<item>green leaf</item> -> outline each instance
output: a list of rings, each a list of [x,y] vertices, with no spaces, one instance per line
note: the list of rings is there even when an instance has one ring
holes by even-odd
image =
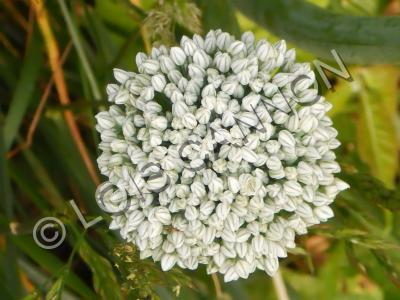
[[[86,54],[83,47],[82,40],[80,36],[80,33],[74,19],[71,16],[66,4],[64,0],[58,0],[58,1],[70,35],[78,55],[78,57],[87,77],[95,100],[100,101],[102,100],[102,95],[95,76]]]
[[[64,284],[64,277],[63,275],[59,277],[51,287],[49,291],[48,291],[46,295],[45,300],[56,300],[61,299],[61,295]]]
[[[122,297],[119,284],[117,280],[110,262],[93,250],[86,242],[82,241],[79,250],[80,255],[87,264],[92,272],[94,289],[102,299],[110,300],[117,299],[122,299]]]
[[[328,91],[325,96],[328,101],[332,104],[332,109],[328,113],[330,117],[334,117],[338,114],[348,112],[349,110],[349,102],[355,97],[356,87],[357,83],[353,82],[349,82],[342,80],[334,86],[334,90]],[[349,74],[352,74],[351,70]]]
[[[397,83],[399,76],[398,70],[393,67],[386,66],[384,67],[378,66],[376,67],[360,69],[356,75],[362,84],[360,95],[360,114],[358,124],[358,134],[357,138],[358,144],[358,150],[361,157],[369,166],[373,174],[382,181],[389,187],[393,187],[394,181],[398,167],[398,148],[396,134],[396,107]]]
[[[383,183],[374,177],[369,174],[364,173],[360,173],[350,174],[343,172],[340,177],[350,184],[351,189],[347,191],[343,194],[342,198],[347,200],[356,202],[363,198],[363,207],[372,206],[371,210],[376,210],[375,205],[383,208],[393,212],[400,212],[400,189],[392,190],[385,187]]]
[[[235,13],[235,8],[231,0],[227,0],[212,1],[200,0],[200,7],[203,12],[203,19],[204,33],[212,29],[221,29],[230,33],[238,37],[239,37],[240,32],[237,19]]]
[[[37,293],[35,292],[32,293],[27,295],[23,298],[21,299],[24,300],[41,300],[41,299]]]
[[[4,246],[0,245],[0,270],[1,268],[0,277],[1,287],[5,294],[9,294],[11,299],[17,299],[21,294],[22,289],[17,267],[15,247],[7,235],[4,240],[5,244]],[[11,187],[8,168],[6,160],[6,155],[4,139],[5,135],[3,121],[4,120],[0,119],[0,195],[2,195],[2,199],[0,202],[0,215],[5,217],[8,226],[9,222],[14,218],[13,205],[14,207],[14,199]]]
[[[41,48],[42,42],[35,28],[32,35],[31,41],[29,45],[24,59],[22,65],[18,82],[13,94],[9,110],[6,117],[4,133],[5,133],[4,141],[6,150],[8,151],[17,134],[17,133],[32,97],[40,70],[43,65],[41,62],[42,61]]]
[[[41,248],[36,244],[31,236],[14,235],[11,238],[14,244],[24,253],[32,259],[37,263],[43,268],[52,274],[57,275],[64,265],[62,261],[60,261],[58,257],[54,255],[50,252]],[[92,291],[75,273],[69,272],[66,276],[66,285],[79,295],[84,299],[96,299],[96,295]]]
[[[383,300],[381,289],[370,281],[367,285],[359,284],[368,280],[359,273],[357,269],[351,266],[347,261],[345,249],[342,242],[329,251],[326,255],[326,262],[319,268],[317,276],[312,276],[287,269],[283,274],[291,287],[298,294],[296,299],[304,299],[345,300]]]
[[[60,192],[58,187],[54,184],[53,179],[49,175],[46,169],[43,165],[41,160],[39,160],[36,156],[29,148],[23,151],[24,157],[30,166],[38,180],[46,190],[49,197],[47,197],[49,203],[54,207],[60,209],[64,208],[64,203],[65,201]]]
[[[47,163],[46,158],[51,156],[54,160],[50,164],[46,164],[48,175],[52,176],[52,180],[56,186],[60,184],[60,180],[65,180],[61,177],[60,179],[58,172],[54,172],[56,165],[58,169],[63,170],[63,176],[67,176],[77,186],[85,202],[85,206],[89,209],[91,213],[95,213],[99,212],[99,208],[94,199],[95,186],[93,182],[90,178],[79,153],[74,145],[74,143],[67,125],[62,115],[62,114],[56,112],[50,116],[52,120],[46,119],[42,120],[40,127],[39,126],[40,132],[43,132],[44,138],[41,148],[43,149],[44,145],[47,145],[47,153],[38,152],[37,158]],[[64,197],[63,202],[67,201]],[[68,160],[64,158],[68,156]],[[44,187],[48,186],[43,184]]]
[[[361,64],[399,62],[400,58],[400,18],[396,17],[373,17],[340,15],[314,5],[302,0],[279,0],[269,1],[247,0],[236,0],[235,2],[239,9],[262,26],[264,26],[278,36],[325,59],[332,60],[331,49],[336,49],[346,63],[357,63]]]
[[[113,28],[123,33],[128,34],[133,30],[137,29],[138,25],[142,19],[140,15],[132,9],[127,9],[130,7],[123,1],[102,0],[104,1],[95,1],[95,11],[104,22],[109,25]]]
[[[327,8],[335,12],[343,14],[360,15],[378,15],[384,7],[388,4],[389,0],[350,0],[346,1],[338,0],[331,0]]]
[[[386,274],[391,281],[395,284],[397,288],[400,288],[400,270],[398,264],[396,265],[392,259],[387,255],[386,255],[384,251],[375,250],[373,253],[380,264],[385,270]]]
[[[350,262],[362,272],[368,275],[368,278],[378,284],[384,295],[382,299],[389,300],[398,300],[399,290],[391,280],[390,275],[387,271],[386,261],[387,257],[377,257],[382,254],[381,252],[371,251],[362,247],[358,247],[355,245],[348,245],[347,249],[347,254],[350,260]]]

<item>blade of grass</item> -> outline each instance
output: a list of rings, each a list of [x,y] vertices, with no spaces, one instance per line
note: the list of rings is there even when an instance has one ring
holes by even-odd
[[[31,150],[27,149],[27,150],[23,151],[24,157],[34,171],[35,175],[45,189],[49,196],[48,200],[53,207],[60,209],[64,208],[64,200],[62,196],[55,185],[54,185],[53,181],[42,164],[37,158]]]
[[[59,272],[63,268],[64,264],[54,255],[50,252],[43,249],[36,245],[31,236],[12,236],[12,239],[19,249],[50,273],[55,274]],[[66,278],[66,285],[69,287],[84,299],[97,299],[97,297],[92,291],[75,273],[69,272]]]
[[[16,262],[15,249],[8,236],[5,239],[5,245],[4,249],[0,249],[0,266],[4,275],[1,279],[2,282],[14,299],[20,298],[22,290]],[[7,218],[7,224],[13,219],[13,197],[8,172],[7,163],[5,157],[4,129],[3,120],[0,118],[0,195],[4,198],[0,202],[1,213]]]
[[[32,296],[38,296],[32,299],[40,299],[37,292],[43,292],[47,287],[46,285],[50,280],[49,276],[32,264],[24,259],[19,259],[18,262],[19,267],[26,273],[29,278],[35,285],[36,289],[29,294]],[[68,289],[64,289],[62,294],[63,300],[78,300],[79,298]],[[45,289],[41,289],[42,286]],[[54,298],[57,299],[59,298]]]
[[[36,110],[30,126],[29,127],[27,135],[25,141],[7,154],[7,157],[10,158],[15,155],[20,151],[24,149],[29,148],[32,144],[35,131],[38,124],[44,108],[54,83],[54,74],[47,84],[39,102],[39,104]],[[61,60],[61,64],[62,66],[66,59],[67,58],[71,48],[72,43],[69,43],[63,53]]]
[[[48,211],[51,207],[48,202],[46,198],[42,196],[38,190],[38,182],[32,177],[31,173],[26,171],[26,167],[23,165],[18,164],[18,165],[11,161],[9,167],[10,172],[10,176],[13,182],[19,189],[22,193],[31,199],[32,203],[43,212]]]
[[[63,16],[65,21],[72,40],[78,55],[78,57],[84,69],[93,93],[95,100],[100,101],[102,100],[102,96],[93,71],[91,67],[88,59],[83,47],[78,29],[74,21],[71,17],[70,13],[64,0],[58,0],[61,10]]]
[[[42,0],[30,1],[34,6],[38,23],[45,41],[51,68],[54,74],[55,82],[60,101],[63,105],[67,105],[71,102],[69,97],[63,72],[61,66],[60,67],[59,50],[58,45],[56,41],[48,19],[48,15]],[[84,143],[77,124],[71,111],[67,110],[64,115],[76,144],[85,163],[85,165],[92,179],[96,185],[100,184],[100,181],[93,163],[90,157],[87,149]]]
[[[21,63],[20,59],[15,57],[12,55],[2,47],[0,47],[0,79],[2,83],[2,85],[10,90],[14,90],[18,82],[18,77],[15,71],[16,70],[17,70]]]
[[[52,164],[57,169],[63,170],[63,176],[68,178],[68,185],[72,188],[72,192],[76,191],[73,196],[79,202],[81,206],[88,208],[91,213],[95,213],[99,212],[99,208],[94,199],[95,186],[88,176],[89,175],[86,169],[82,167],[82,161],[79,153],[73,145],[73,140],[68,129],[67,125],[62,117],[62,114],[58,113],[52,116],[52,120],[44,119],[40,126],[40,132],[43,137],[42,146],[48,152],[48,156],[51,156],[54,161]],[[46,156],[42,152],[38,154],[38,158],[42,160],[46,160]],[[48,169],[49,176],[58,176],[57,172],[52,172],[52,170]],[[47,164],[47,168],[49,168],[50,164]],[[68,160],[64,158],[68,156]],[[64,202],[68,199],[64,198]]]
[[[42,66],[41,43],[37,30],[33,30],[33,38],[29,44],[22,66],[19,79],[17,85],[14,90],[10,107],[6,117],[4,133],[5,134],[4,141],[6,150],[9,150],[16,136],[24,115],[32,98],[33,92]]]

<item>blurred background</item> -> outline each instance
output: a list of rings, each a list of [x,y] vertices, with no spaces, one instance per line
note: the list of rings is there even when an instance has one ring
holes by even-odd
[[[335,48],[348,68],[353,80],[347,81],[327,71],[333,89],[321,88],[321,92],[334,105],[330,113],[343,146],[336,152],[343,171],[339,176],[351,185],[351,189],[340,194],[333,206],[336,217],[326,224],[312,228],[307,236],[298,238],[298,246],[281,264],[281,272],[290,299],[400,299],[400,196],[399,167],[400,121],[399,65],[400,61],[400,0],[194,0],[190,1],[178,0],[31,0],[1,0],[0,5],[0,229],[0,299],[278,299],[272,280],[264,272],[256,272],[247,279],[226,284],[207,275],[203,267],[194,272],[175,269],[166,273],[150,260],[140,261],[134,247],[123,243],[116,233],[108,230],[109,218],[101,213],[94,199],[95,188],[102,180],[96,166],[98,136],[94,129],[94,114],[108,106],[105,95],[105,85],[113,80],[111,70],[115,67],[135,71],[134,58],[138,51],[148,52],[154,44],[174,45],[184,35],[206,32],[210,29],[221,28],[239,37],[241,32],[252,30],[257,37],[275,41],[286,38],[290,46],[297,48],[298,60],[309,62],[318,59],[338,68],[330,51]],[[31,235],[35,224],[43,217],[56,217],[65,225],[66,239],[55,249],[40,248]],[[69,202],[73,198],[88,223],[101,215],[104,220],[85,230]],[[49,241],[53,237],[62,238],[62,227],[57,225],[46,228]]]

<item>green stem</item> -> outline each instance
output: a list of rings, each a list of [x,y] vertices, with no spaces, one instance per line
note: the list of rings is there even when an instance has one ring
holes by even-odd
[[[99,101],[103,100],[102,99],[101,93],[92,69],[89,63],[89,61],[85,53],[76,25],[73,21],[66,5],[65,0],[58,0],[63,16],[67,25],[68,30],[71,36],[72,40],[77,52],[79,58],[86,74],[94,96],[95,100]]]
[[[278,268],[278,270],[274,276],[272,277],[273,281],[273,284],[275,288],[277,298],[280,300],[290,300],[282,275],[280,270]]]

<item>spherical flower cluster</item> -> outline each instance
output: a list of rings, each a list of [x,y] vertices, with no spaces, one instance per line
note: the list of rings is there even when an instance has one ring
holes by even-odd
[[[337,133],[326,113],[332,106],[314,90],[315,76],[309,64],[295,63],[295,49],[288,50],[284,40],[272,45],[264,39],[256,42],[252,33],[246,31],[238,41],[231,35],[220,30],[212,30],[204,37],[195,34],[192,39],[185,36],[180,40],[180,47],[165,47],[153,48],[150,55],[140,53],[136,55],[137,73],[114,69],[114,75],[118,84],[107,85],[108,100],[114,104],[97,115],[97,129],[101,135],[99,166],[102,174],[108,177],[108,181],[100,187],[102,204],[112,215],[111,229],[119,230],[123,238],[136,244],[143,259],[148,257],[161,262],[162,269],[166,271],[177,265],[182,268],[195,269],[201,264],[206,264],[209,273],[221,272],[226,282],[246,277],[257,269],[265,270],[271,277],[278,269],[278,259],[287,256],[287,250],[295,246],[295,234],[305,234],[309,226],[325,221],[334,215],[329,206],[339,192],[349,186],[333,175],[341,170],[332,150],[338,147]]]

